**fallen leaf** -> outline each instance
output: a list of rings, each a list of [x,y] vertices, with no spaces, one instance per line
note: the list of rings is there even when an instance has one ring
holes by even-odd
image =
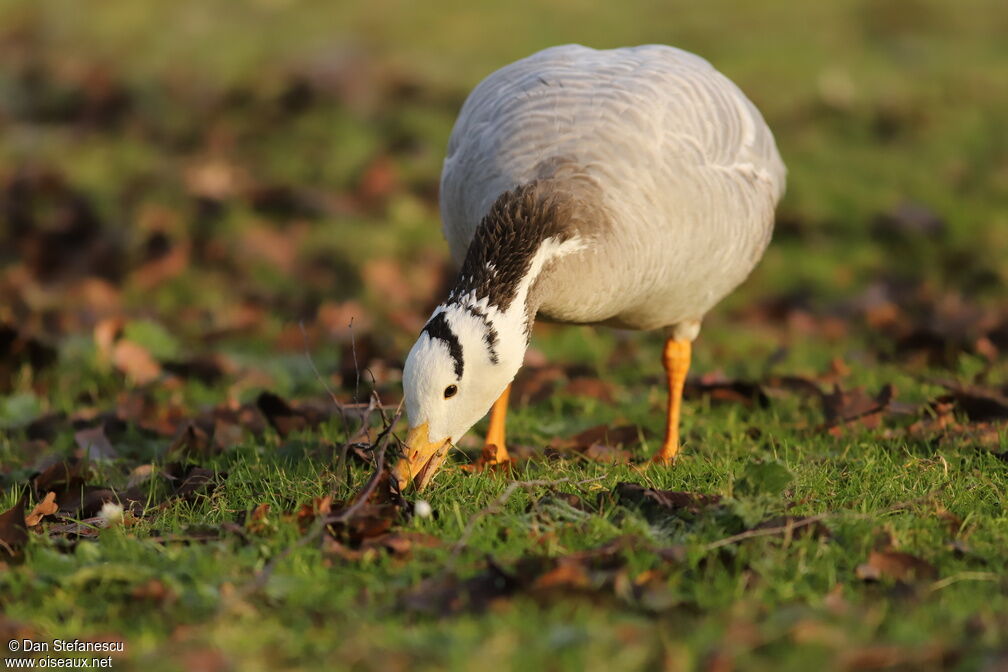
[[[277,395],[264,391],[257,397],[256,406],[268,422],[281,437],[285,437],[294,432],[316,426],[328,419],[330,413],[319,408],[311,407],[296,408]]]
[[[460,466],[462,470],[469,473],[497,472],[507,474],[511,472],[514,456],[509,455],[509,459],[504,460],[499,453],[499,447],[495,444],[484,444],[478,457],[473,463]]]
[[[556,387],[557,383],[565,377],[564,369],[558,365],[528,366],[521,369],[512,383],[511,396],[515,404],[524,405],[541,402],[550,397]]]
[[[699,378],[687,380],[683,393],[685,399],[709,398],[713,404],[724,403],[737,403],[749,407],[754,406],[765,407],[769,405],[769,397],[761,384],[754,382],[735,379],[730,380],[718,375],[710,375]]]
[[[558,492],[546,495],[528,505],[525,512],[530,512],[556,506],[568,507],[583,512],[590,512],[594,510],[579,494]]]
[[[58,355],[56,349],[37,338],[31,336],[13,325],[0,321],[0,393],[12,390],[14,377],[21,367],[27,365],[35,371],[39,371],[57,361]]]
[[[116,316],[102,319],[96,323],[93,329],[93,339],[97,348],[99,356],[105,361],[112,362],[115,342],[121,337],[126,323],[124,318]]]
[[[10,509],[4,513],[0,514],[0,562],[4,562],[16,564],[23,560],[23,548],[29,539],[25,521],[24,506],[24,499],[22,498]]]
[[[222,157],[205,157],[191,164],[184,172],[184,178],[185,184],[190,193],[208,199],[220,201],[225,201],[237,195],[247,187],[249,179],[244,170]]]
[[[398,557],[408,557],[415,548],[434,548],[441,545],[441,540],[435,536],[413,531],[399,531],[365,539],[361,545],[361,549],[382,549]]]
[[[977,422],[1008,419],[1008,391],[994,388],[987,388],[976,385],[963,385],[948,381],[938,383],[949,390],[957,408],[961,410],[970,421]]]
[[[265,503],[261,503],[254,509],[248,518],[245,527],[250,533],[260,534],[267,530],[267,517],[271,508],[269,504]]]
[[[399,180],[396,165],[388,155],[377,155],[369,164],[361,175],[357,193],[363,202],[372,205],[389,197],[398,187]]]
[[[939,239],[945,235],[946,229],[945,221],[926,205],[911,201],[904,201],[888,211],[877,215],[872,224],[872,231],[875,237],[888,242],[896,242],[901,244],[918,239],[928,240]]]
[[[136,343],[126,339],[121,339],[114,344],[112,352],[112,362],[115,367],[124,374],[134,383],[138,385],[144,385],[152,382],[161,376],[161,367],[147,349]]]
[[[36,504],[32,511],[25,518],[25,525],[30,528],[37,526],[45,516],[53,515],[60,509],[56,501],[56,492],[50,491],[41,501]]]
[[[132,599],[150,602],[160,606],[169,605],[177,601],[177,594],[160,580],[153,578],[135,586],[131,592]]]
[[[208,458],[211,454],[213,445],[207,433],[190,422],[184,428],[176,437],[166,454],[168,460],[179,460],[193,458]]]
[[[840,649],[847,645],[848,636],[845,630],[841,627],[810,618],[805,618],[793,624],[789,630],[790,637],[798,645],[813,645],[822,646],[833,649]]]
[[[867,561],[856,568],[856,577],[865,581],[877,581],[884,578],[900,581],[934,580],[938,574],[936,568],[928,562],[916,556],[904,552],[889,550],[872,550]]]
[[[74,439],[81,451],[80,457],[90,460],[111,460],[120,456],[112,445],[105,432],[105,425],[101,424],[95,427],[82,429],[74,433]]]
[[[590,587],[590,578],[586,568],[577,562],[561,561],[556,567],[538,576],[533,583],[533,588],[538,590],[562,588],[571,589],[581,589]]]
[[[638,443],[640,439],[640,430],[633,426],[626,426],[610,427],[606,425],[599,425],[585,430],[570,438],[555,437],[550,443],[550,449],[555,452],[571,451],[578,453],[591,460],[606,463],[626,463],[630,461],[631,453],[621,448],[623,446]]]
[[[529,583],[527,579],[523,581],[520,577],[505,570],[488,557],[486,569],[464,580],[452,574],[428,578],[406,592],[400,599],[400,605],[404,610],[435,615],[448,615],[466,612],[481,612],[488,608],[492,602],[511,595]]]
[[[557,597],[579,596],[590,599],[615,599],[632,604],[636,608],[660,612],[676,604],[676,598],[668,589],[666,580],[659,570],[644,571],[634,576],[628,575],[625,551],[650,547],[638,538],[623,536],[601,546],[555,558],[524,556],[505,568],[488,556],[484,570],[464,579],[450,572],[429,578],[407,591],[400,599],[400,606],[409,611],[438,615],[450,615],[464,612],[478,613],[511,596],[522,593],[541,601]]]
[[[304,504],[295,515],[295,519],[302,532],[307,529],[308,525],[312,522],[319,516],[327,516],[331,511],[332,497],[329,495],[322,497],[316,497],[309,503]]]
[[[215,384],[227,373],[234,372],[237,368],[232,362],[220,355],[205,355],[183,360],[171,360],[163,362],[162,367],[169,374],[183,378],[197,380],[208,385]]]
[[[70,513],[71,509],[64,505],[64,499],[73,495],[79,505],[80,493],[90,475],[89,465],[83,460],[75,459],[70,461],[62,461],[50,466],[33,479],[32,483],[34,492],[37,497],[41,497],[43,493],[56,492],[57,502],[60,506],[60,510]]]
[[[861,387],[844,392],[839,385],[834,384],[832,392],[822,395],[823,413],[825,417],[825,427],[833,434],[839,434],[844,426],[857,423],[869,428],[879,427],[883,415],[896,395],[896,389],[890,384],[885,385],[875,397],[869,397]]]
[[[924,646],[902,647],[893,645],[879,644],[852,649],[845,649],[840,652],[835,668],[844,672],[862,672],[866,670],[943,670],[955,666],[957,652],[948,650],[939,644],[932,644]]]
[[[151,479],[156,473],[154,464],[143,464],[132,469],[129,475],[126,488],[131,489],[135,488]]]
[[[605,381],[596,378],[584,377],[577,377],[570,381],[563,389],[563,393],[573,396],[586,397],[598,400],[608,404],[614,401],[613,385]]]
[[[215,490],[220,480],[226,479],[227,472],[217,472],[198,466],[192,466],[174,478],[180,482],[173,492],[173,498],[191,500],[199,496],[208,496]]]
[[[190,252],[189,245],[185,243],[173,244],[170,238],[163,232],[156,232],[149,237],[144,246],[147,253],[147,258],[142,265],[133,270],[129,279],[134,284],[145,291],[149,291],[184,272],[190,263]]]
[[[245,432],[244,428],[238,423],[233,423],[220,417],[214,419],[213,432],[213,444],[217,450],[224,451],[232,449],[241,443],[244,438]]]
[[[352,500],[332,504],[332,512],[327,519],[333,522],[326,528],[336,540],[349,546],[354,549],[360,548],[368,539],[379,537],[387,533],[397,521],[409,508],[399,492],[396,479],[392,477],[387,467],[377,476],[378,481],[368,494],[366,500],[359,501],[360,493]]]
[[[619,500],[636,505],[645,505],[676,514],[683,513],[694,515],[704,510],[719,504],[722,498],[718,495],[654,489],[645,487],[635,483],[621,482],[615,486],[614,493]]]

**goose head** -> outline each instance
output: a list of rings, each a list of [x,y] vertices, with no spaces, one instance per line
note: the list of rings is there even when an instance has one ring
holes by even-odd
[[[445,302],[435,309],[407,357],[403,371],[404,399],[409,425],[404,455],[394,471],[401,487],[411,482],[420,490],[428,484],[451,448],[490,408],[518,372],[528,344],[533,320],[544,294],[543,274],[557,259],[585,248],[585,242],[569,228],[569,217],[562,216],[564,202],[534,183],[501,194],[477,228],[454,286]]]
[[[402,459],[393,470],[402,488],[412,482],[420,490],[428,484],[446,457],[451,446],[465,434],[488,410],[512,380],[521,366],[527,343],[524,324],[514,324],[508,315],[472,303],[449,303],[436,309],[408,354],[403,371],[404,399],[409,426]]]

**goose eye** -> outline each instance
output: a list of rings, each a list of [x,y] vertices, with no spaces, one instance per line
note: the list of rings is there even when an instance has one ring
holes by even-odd
[[[447,399],[453,397],[457,393],[458,389],[456,385],[452,384],[445,388],[444,393],[444,398]]]

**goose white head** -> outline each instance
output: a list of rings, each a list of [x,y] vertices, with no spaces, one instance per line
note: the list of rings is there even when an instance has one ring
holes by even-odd
[[[538,280],[551,261],[586,247],[577,233],[565,227],[568,218],[560,216],[564,202],[539,185],[534,182],[501,194],[478,226],[470,243],[456,283],[447,300],[433,313],[407,357],[403,373],[404,398],[409,424],[404,457],[394,470],[401,487],[412,481],[419,490],[426,486],[444,460],[451,446],[485,414],[514,377],[522,363],[532,324],[544,290]]]
[[[403,488],[412,480],[419,490],[427,485],[446,457],[450,447],[482,417],[515,376],[522,362],[527,343],[525,321],[487,307],[485,302],[448,303],[435,310],[407,357],[403,373],[404,399],[409,425],[404,458],[395,468],[395,475]]]

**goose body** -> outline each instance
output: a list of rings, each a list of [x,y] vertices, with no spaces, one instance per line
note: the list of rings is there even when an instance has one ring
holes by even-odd
[[[411,426],[404,461],[397,468],[401,480],[426,485],[452,444],[501,396],[504,405],[495,406],[488,443],[502,444],[507,388],[521,364],[534,318],[636,329],[668,328],[669,339],[664,360],[670,383],[669,430],[662,454],[668,459],[678,448],[678,403],[692,342],[706,313],[752,271],[770,241],[776,204],[785,189],[785,170],[770,131],[757,109],[732,82],[699,57],[672,47],[654,45],[599,51],[574,44],[547,49],[494,72],[476,87],[465,102],[451,134],[441,180],[441,211],[444,233],[461,272],[447,299],[436,309],[407,358],[404,374],[405,403]]]
[[[454,259],[461,265],[480,222],[500,195],[518,186],[544,180],[562,183],[582,204],[581,233],[590,243],[580,252],[556,263],[542,292],[541,315],[561,322],[604,323],[636,330],[695,323],[750,273],[770,240],[775,204],[784,191],[785,171],[771,133],[759,112],[737,87],[702,58],[676,48],[654,45],[601,51],[575,45],[547,49],[496,71],[479,84],[466,101],[451,134],[441,180],[441,209],[444,231]]]

